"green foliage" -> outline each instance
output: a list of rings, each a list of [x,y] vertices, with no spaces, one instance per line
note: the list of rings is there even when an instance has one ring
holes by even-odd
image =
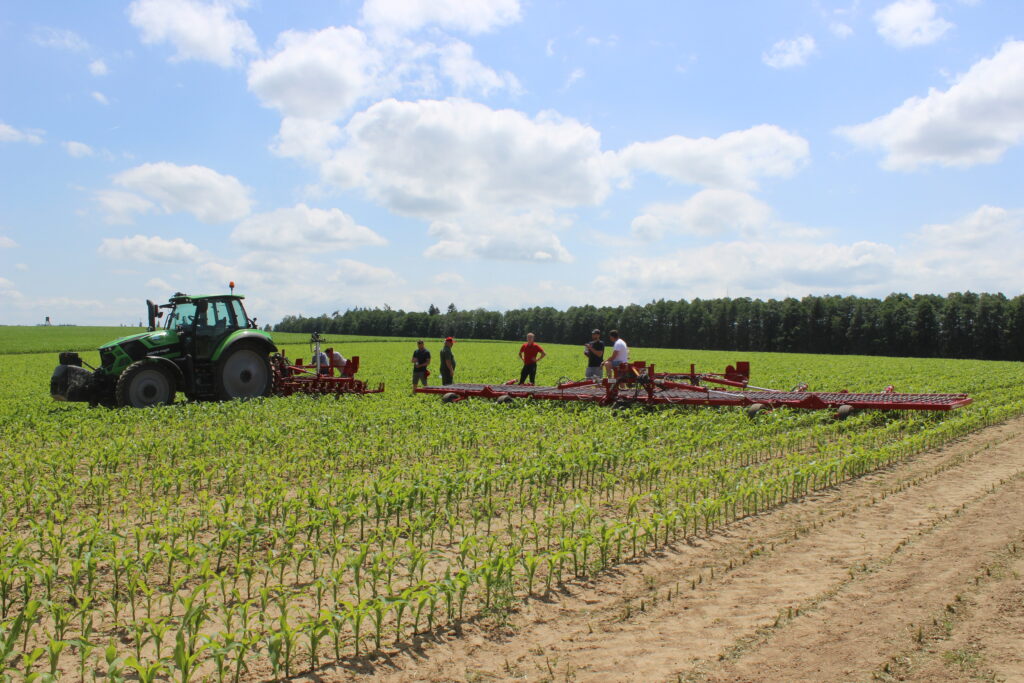
[[[360,355],[362,379],[388,382],[387,393],[363,397],[291,397],[227,403],[185,403],[145,410],[114,410],[51,402],[47,383],[57,357],[50,352],[0,356],[0,661],[6,672],[37,681],[92,673],[110,679],[226,680],[296,674],[356,658],[474,618],[501,619],[520,602],[689,536],[710,531],[1024,412],[1024,369],[1013,363],[635,349],[631,354],[666,369],[719,369],[736,360],[751,360],[755,384],[788,388],[801,382],[825,389],[970,392],[976,403],[948,414],[860,414],[838,423],[826,412],[775,411],[750,420],[741,409],[676,408],[614,412],[595,405],[542,402],[502,405],[470,399],[453,405],[410,392],[412,343],[341,339],[332,344],[347,356]],[[458,380],[498,382],[518,375],[517,342],[459,342],[455,347]],[[545,345],[550,356],[539,363],[539,382],[581,377],[585,362],[580,346]],[[306,344],[291,344],[288,356],[309,356]]]

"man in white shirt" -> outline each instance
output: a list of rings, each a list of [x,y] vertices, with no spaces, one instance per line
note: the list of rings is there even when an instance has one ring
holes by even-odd
[[[347,363],[347,360],[337,351],[332,348],[325,349],[331,374],[333,375],[336,369],[339,376],[344,375],[344,371]]]
[[[618,367],[629,361],[629,352],[628,347],[625,341],[621,339],[617,330],[611,330],[609,333],[609,338],[613,345],[611,357],[603,363],[606,369],[606,376],[609,378],[614,378]]]

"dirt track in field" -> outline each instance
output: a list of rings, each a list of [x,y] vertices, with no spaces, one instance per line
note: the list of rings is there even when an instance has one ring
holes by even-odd
[[[322,671],[320,680],[457,681],[732,681],[991,680],[1024,681],[1024,418],[977,433],[883,471],[730,526],[726,531],[605,574],[591,583],[572,585],[553,600],[528,602],[503,625],[470,625],[461,635],[375,659],[362,672]]]

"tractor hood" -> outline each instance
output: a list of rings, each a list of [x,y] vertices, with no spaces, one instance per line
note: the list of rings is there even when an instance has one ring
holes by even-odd
[[[179,340],[176,332],[169,330],[157,330],[144,332],[119,338],[106,343],[100,346],[98,350],[104,350],[118,347],[130,342],[137,341],[144,343],[149,349],[156,348],[168,345],[177,344]]]

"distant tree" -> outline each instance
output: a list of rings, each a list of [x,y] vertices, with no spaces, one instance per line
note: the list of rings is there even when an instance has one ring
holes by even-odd
[[[436,305],[430,304],[428,310],[428,315],[432,316],[439,315],[440,313],[440,309],[435,306]]]

